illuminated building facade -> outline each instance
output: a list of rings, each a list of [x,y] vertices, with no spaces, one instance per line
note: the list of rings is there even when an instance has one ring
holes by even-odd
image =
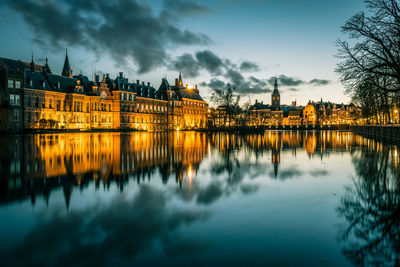
[[[206,127],[208,105],[201,97],[197,85],[193,88],[188,85],[184,86],[181,74],[171,87],[165,77],[162,81],[158,91],[148,83],[141,82],[130,83],[121,71],[116,79],[111,79],[108,74],[101,76],[95,75],[94,82],[81,74],[73,77],[67,53],[61,76],[52,73],[46,59],[45,67],[34,64],[33,56],[30,64],[10,59],[0,58],[0,131],[19,131],[35,129],[78,129],[82,130],[97,129],[126,129],[152,131],[162,131],[176,129],[193,129]]]

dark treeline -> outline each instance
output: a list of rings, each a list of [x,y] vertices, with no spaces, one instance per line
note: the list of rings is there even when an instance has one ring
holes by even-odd
[[[345,85],[347,93],[351,96],[354,103],[362,108],[363,116],[367,118],[367,123],[372,124],[386,124],[396,121],[393,117],[398,115],[398,110],[400,98],[400,4],[399,0],[365,0],[366,10],[356,14],[347,21],[342,28],[342,32],[346,36],[347,40],[338,39],[337,43],[339,48],[338,56],[341,60],[337,67],[337,72],[340,76],[341,82]]]

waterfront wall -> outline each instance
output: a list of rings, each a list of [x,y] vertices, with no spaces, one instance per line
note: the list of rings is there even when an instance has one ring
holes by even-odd
[[[388,141],[393,142],[400,143],[400,126],[351,126],[350,129],[355,133],[369,138],[373,138],[382,141]]]
[[[268,126],[261,126],[257,127],[253,126],[242,126],[220,127],[212,127],[205,129],[199,129],[196,131],[205,132],[235,132],[256,133],[262,133],[265,131],[273,130],[290,131],[296,131],[319,130],[350,130],[349,125],[294,125],[290,126],[284,125],[272,125]]]

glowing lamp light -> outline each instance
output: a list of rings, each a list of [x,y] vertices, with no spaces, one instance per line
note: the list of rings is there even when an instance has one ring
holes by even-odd
[[[190,85],[188,85],[187,87],[188,89],[192,89],[194,88]]]

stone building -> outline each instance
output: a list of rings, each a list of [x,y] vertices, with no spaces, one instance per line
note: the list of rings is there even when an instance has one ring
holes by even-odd
[[[108,74],[101,76],[95,75],[94,81],[81,74],[74,76],[69,63],[68,52],[66,55],[61,76],[52,73],[46,59],[45,67],[34,64],[33,56],[30,64],[12,59],[0,58],[0,131],[7,132],[14,132],[37,129],[79,129],[83,130],[96,129],[131,129],[151,131],[160,131],[176,129],[193,129],[206,127],[208,104],[201,98],[198,87],[183,86],[182,75],[177,79],[174,86],[170,86],[167,80],[163,78],[157,91],[150,83],[130,82],[121,71],[115,79],[111,79]]]

